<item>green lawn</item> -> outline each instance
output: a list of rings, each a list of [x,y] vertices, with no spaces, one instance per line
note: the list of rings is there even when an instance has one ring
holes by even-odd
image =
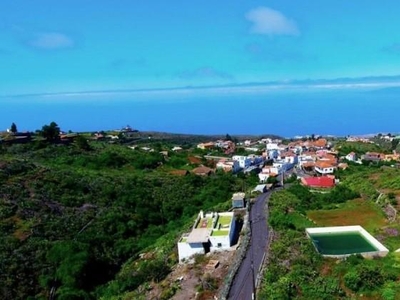
[[[231,216],[219,216],[218,221],[219,224],[220,222],[221,226],[227,225],[230,225],[232,218]]]
[[[224,230],[213,230],[211,236],[224,236],[228,235],[228,232],[230,231]]]
[[[386,225],[386,219],[381,209],[371,201],[360,199],[355,199],[342,204],[337,209],[325,210],[316,210],[307,212],[307,216],[317,224],[317,226],[343,226],[360,225],[368,231],[372,233],[377,232],[382,227]]]

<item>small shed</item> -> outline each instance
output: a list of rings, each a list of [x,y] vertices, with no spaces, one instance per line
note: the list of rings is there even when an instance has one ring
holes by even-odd
[[[260,184],[256,186],[252,191],[253,192],[265,193],[267,190],[267,185],[265,184]]]
[[[232,207],[235,208],[241,208],[245,207],[245,193],[243,192],[237,192],[239,193],[234,193],[232,197]]]

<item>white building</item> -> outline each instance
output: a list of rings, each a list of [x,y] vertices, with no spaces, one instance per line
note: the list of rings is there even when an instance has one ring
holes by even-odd
[[[273,143],[271,142],[266,144],[266,148],[267,152],[269,150],[278,150],[280,149],[277,143]]]
[[[261,183],[265,183],[270,176],[274,176],[273,177],[280,175],[282,171],[280,167],[278,166],[265,166],[259,174],[258,173],[259,180]]]
[[[230,160],[221,160],[216,164],[216,168],[224,170],[225,172],[229,172],[236,173],[240,171],[241,169],[241,168],[238,161]]]
[[[241,208],[245,207],[245,193],[243,192],[237,192],[239,193],[234,193],[232,197],[232,207],[235,208]]]
[[[315,164],[315,171],[323,175],[329,174],[333,174],[336,169],[336,166],[331,164],[331,163],[324,161],[317,161]]]
[[[357,156],[356,153],[352,152],[348,153],[350,154],[347,154],[345,158],[350,161],[356,162],[355,161],[357,160]]]
[[[271,159],[277,159],[279,156],[279,151],[275,149],[271,149],[273,150],[268,150],[267,153],[268,153],[268,157]]]
[[[264,162],[265,158],[261,155],[250,154],[249,156],[248,154],[248,158],[251,160],[251,164],[254,165],[258,165]]]
[[[235,155],[231,157],[234,161],[238,161],[239,162],[239,166],[244,169],[245,168],[249,167],[251,164],[251,159],[250,159],[246,156]]]
[[[279,175],[281,172],[285,172],[291,169],[293,166],[292,164],[287,162],[284,160],[276,160],[273,164],[273,166],[278,168],[279,169],[280,169]]]
[[[235,220],[233,212],[224,212],[218,213],[214,212],[206,214],[200,211],[191,232],[183,235],[178,243],[178,253],[180,262],[196,254],[205,254],[209,252],[226,249],[231,247],[233,242],[235,231]]]

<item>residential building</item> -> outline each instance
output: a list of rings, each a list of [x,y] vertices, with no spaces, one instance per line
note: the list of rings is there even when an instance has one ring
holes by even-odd
[[[244,143],[245,146],[249,146],[253,144],[252,143],[251,140],[245,140]]]
[[[399,154],[394,151],[394,153],[392,154],[386,154],[383,159],[385,161],[399,161],[400,157],[400,154]]]
[[[269,150],[278,150],[280,149],[277,143],[273,143],[271,142],[266,144],[266,148],[267,152]]]
[[[279,156],[279,151],[275,149],[271,149],[273,150],[269,150],[267,151],[268,155],[268,158],[271,159],[277,159]]]
[[[218,213],[214,212],[205,214],[201,210],[200,212],[190,233],[183,234],[178,243],[178,251],[179,261],[181,262],[185,259],[189,258],[195,254],[204,254],[215,251],[227,249],[231,247],[233,243],[235,231],[235,224],[234,212],[224,212]]]
[[[216,143],[210,142],[206,143],[201,143],[197,145],[197,148],[204,150],[214,148],[215,144]]]
[[[357,154],[354,152],[350,152],[350,153],[345,156],[345,157],[348,161],[352,161],[353,162],[357,161]]]
[[[256,186],[252,191],[253,192],[265,193],[267,190],[268,189],[266,184],[260,184]]]
[[[174,146],[172,149],[172,151],[177,152],[181,151],[184,149],[182,147],[178,146]]]
[[[251,164],[254,165],[258,165],[263,163],[265,159],[264,158],[262,155],[250,154],[249,156],[248,154],[248,158],[251,160]]]
[[[315,164],[315,171],[319,173],[320,174],[324,174],[322,175],[329,174],[333,174],[336,169],[336,166],[330,162],[328,161],[317,161]]]
[[[333,188],[335,185],[335,177],[333,176],[322,176],[318,177],[304,177],[301,179],[301,183],[305,186],[313,188]]]
[[[259,174],[258,173],[259,180],[261,183],[265,183],[269,177],[275,177],[279,175],[282,171],[280,167],[276,166],[265,166]]]
[[[384,154],[376,152],[368,152],[361,156],[362,161],[363,160],[368,161],[378,162],[382,160],[385,156]]]
[[[203,176],[207,176],[211,175],[214,171],[214,170],[205,166],[200,166],[192,170],[192,172],[193,174]]]
[[[241,169],[241,168],[238,161],[230,160],[226,159],[222,159],[216,164],[216,168],[224,170],[225,172],[229,172],[236,173],[240,171]]]
[[[237,192],[239,193],[234,193],[232,197],[232,207],[235,208],[241,208],[245,207],[245,193],[243,192]]]
[[[246,156],[234,155],[233,157],[232,155],[232,160],[237,161],[239,162],[239,166],[244,169],[245,168],[249,167],[252,164],[251,159],[250,159]]]

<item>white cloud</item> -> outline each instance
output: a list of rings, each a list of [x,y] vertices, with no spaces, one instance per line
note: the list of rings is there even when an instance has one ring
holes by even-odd
[[[62,33],[52,32],[48,32],[50,33],[41,33],[36,35],[36,37],[29,42],[29,45],[34,47],[37,48],[53,50],[57,49],[70,48],[74,46],[74,40]]]
[[[296,24],[293,20],[287,18],[280,12],[267,7],[260,7],[249,11],[246,15],[246,19],[253,23],[251,29],[251,33],[270,35],[292,35],[296,36],[300,34],[300,32]]]

